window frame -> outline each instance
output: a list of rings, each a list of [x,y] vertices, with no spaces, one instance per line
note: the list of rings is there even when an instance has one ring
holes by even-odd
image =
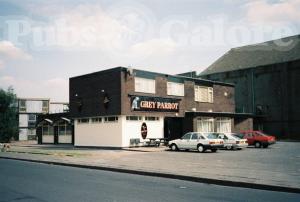
[[[104,117],[104,123],[117,123],[119,118],[118,116],[108,116]],[[115,120],[109,120],[113,118]]]
[[[194,88],[194,99],[196,102],[207,103],[214,103],[214,92],[213,87],[203,86],[199,85],[195,85]],[[202,94],[206,94],[206,100],[204,96],[202,99]],[[205,91],[201,93],[201,90],[203,90]]]
[[[217,117],[215,120],[216,128],[216,132],[223,133],[231,133],[232,131],[232,119],[228,117]],[[222,128],[222,124],[228,124],[230,125],[229,130],[230,131],[223,131],[221,130],[224,126]]]
[[[95,124],[98,123],[102,123],[102,117],[94,117],[92,118],[91,119],[91,123]]]
[[[80,124],[89,124],[90,122],[89,118],[79,118],[81,119],[77,119],[77,123]],[[83,121],[83,120],[87,120],[88,121]]]
[[[19,112],[26,112],[27,109],[26,104],[26,100],[22,100],[24,99],[20,100],[19,101]],[[20,103],[24,103],[24,105],[22,104]]]
[[[159,121],[160,119],[160,117],[154,116],[145,116],[145,121]]]
[[[46,112],[46,114],[49,110],[49,101],[47,100],[42,100],[42,112]],[[47,106],[44,105],[44,103],[48,103],[46,104]]]
[[[139,77],[134,77],[134,91],[137,92],[142,93],[155,94],[156,92],[156,81],[155,79],[151,79]],[[153,86],[151,88],[150,82],[151,82]],[[144,82],[146,83],[143,83]]]
[[[213,117],[199,117],[196,119],[196,123],[197,131],[203,133],[214,133],[215,129],[215,121]],[[202,129],[207,128],[209,129],[211,126],[211,131],[199,131],[199,124],[201,124],[201,127]],[[208,126],[206,127],[203,126],[206,124],[208,124]]]
[[[167,83],[167,95],[174,96],[184,97],[185,96],[184,83],[170,82],[169,80]],[[178,90],[177,87],[183,88],[179,90]],[[179,92],[181,93],[178,93]]]
[[[142,121],[142,116],[126,116],[126,121]],[[135,118],[136,118],[136,119],[135,120]]]

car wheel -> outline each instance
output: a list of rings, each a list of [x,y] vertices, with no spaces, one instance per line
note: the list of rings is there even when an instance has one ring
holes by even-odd
[[[197,148],[198,151],[202,153],[206,150],[204,148],[203,145],[198,145]]]
[[[214,154],[217,150],[218,149],[211,149],[211,150]]]
[[[255,148],[260,148],[261,147],[261,143],[259,142],[255,142],[255,146],[254,144]]]
[[[226,146],[227,151],[228,150],[231,150],[233,148],[230,146]]]
[[[171,147],[172,152],[173,151],[177,151],[178,149],[177,145],[176,144],[172,144]]]

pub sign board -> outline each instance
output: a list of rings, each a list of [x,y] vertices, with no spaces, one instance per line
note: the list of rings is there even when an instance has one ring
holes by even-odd
[[[165,112],[179,112],[179,99],[167,98],[158,97],[138,96],[131,96],[131,110],[134,111],[146,111]]]

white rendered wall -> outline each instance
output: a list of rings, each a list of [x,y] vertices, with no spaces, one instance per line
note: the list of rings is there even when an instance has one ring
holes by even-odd
[[[72,142],[72,135],[59,135],[58,138],[58,143],[64,143],[71,144]]]
[[[47,143],[45,144],[49,143],[53,144],[54,142],[54,135],[42,135],[42,143]]]
[[[28,127],[28,114],[19,114],[19,127]]]
[[[140,138],[140,142],[146,141],[142,138],[141,133],[141,127],[143,122],[145,122],[147,126],[147,129],[148,133],[146,139],[149,138],[163,138],[164,136],[164,117],[159,117],[159,121],[145,121],[145,117],[142,117],[142,120],[138,121],[136,121],[126,120],[126,116],[123,116],[119,119],[122,119],[122,147],[129,147],[130,145],[130,139],[135,138]]]
[[[43,101],[27,100],[26,101],[26,112],[29,113],[42,113],[42,103]]]
[[[119,116],[119,120],[116,122],[89,123],[79,123],[79,125],[77,120],[75,120],[74,125],[75,138],[74,145],[77,146],[85,146],[106,147],[122,147],[122,122],[120,117]]]
[[[19,129],[19,140],[23,141],[21,140],[27,140],[28,139],[27,136],[27,129]]]
[[[60,113],[64,112],[65,106],[65,104],[59,103],[50,103],[49,108],[49,113]]]

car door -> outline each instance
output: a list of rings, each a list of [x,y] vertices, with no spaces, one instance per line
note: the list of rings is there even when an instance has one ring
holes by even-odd
[[[182,137],[178,143],[178,144],[177,146],[181,149],[187,149],[189,148],[189,144],[192,133],[186,133],[186,134],[182,136]]]
[[[188,143],[188,149],[197,149],[198,139],[198,134],[196,133],[192,133],[190,139],[190,141]]]
[[[218,138],[223,140],[224,144],[224,146],[228,146],[228,144],[231,145],[229,141],[227,136],[225,135],[227,134],[219,134]]]
[[[248,140],[248,144],[251,145],[253,145],[255,140],[255,138],[252,132],[249,132],[245,134],[245,138]]]

